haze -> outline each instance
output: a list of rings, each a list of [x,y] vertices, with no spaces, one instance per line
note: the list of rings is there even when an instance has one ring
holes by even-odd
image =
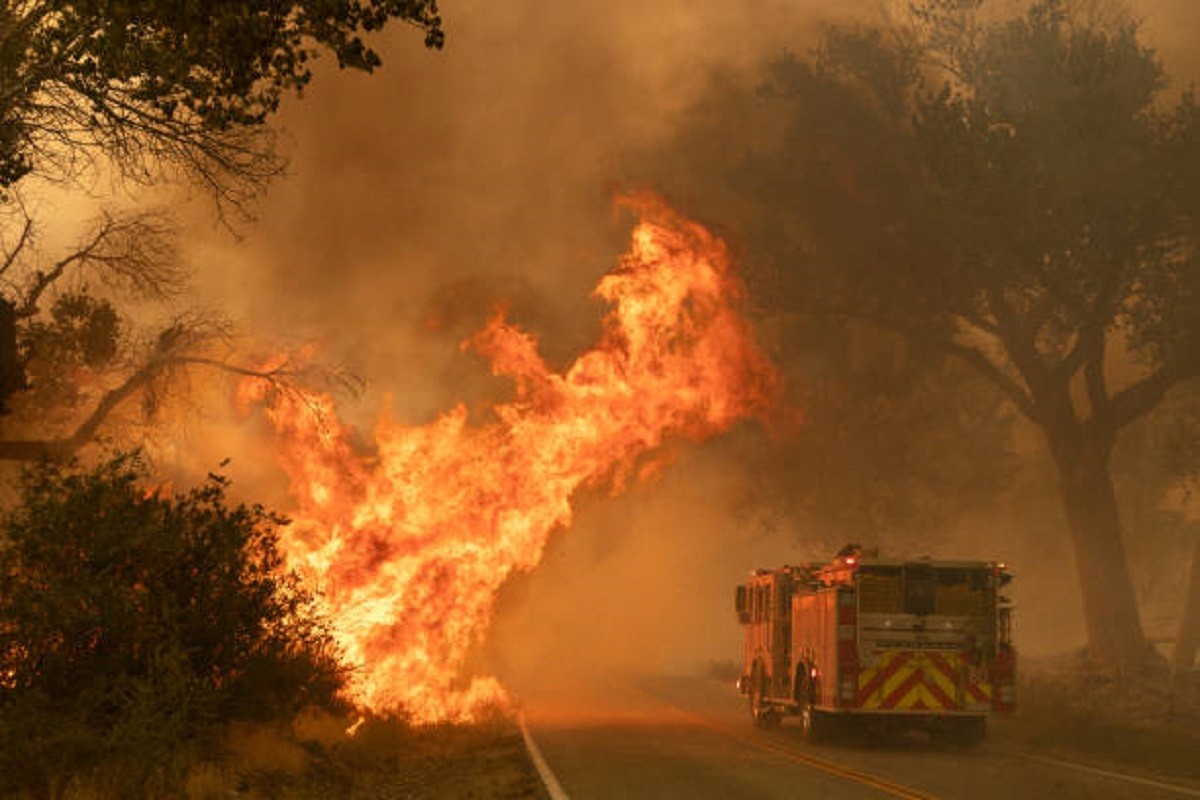
[[[204,277],[199,291],[210,305],[226,308],[255,338],[319,342],[323,358],[350,365],[368,384],[349,415],[366,428],[386,401],[402,421],[423,422],[461,399],[474,406],[507,390],[457,344],[503,301],[516,321],[537,333],[551,362],[560,365],[596,338],[600,309],[587,293],[626,245],[629,220],[613,212],[611,196],[631,154],[665,141],[715,69],[743,73],[785,48],[806,51],[834,5],[861,14],[880,14],[881,4],[788,0],[750,4],[675,2],[493,3],[449,0],[442,5],[450,44],[443,54],[412,47],[403,29],[388,32],[383,70],[371,78],[325,70],[305,99],[284,110],[292,175],[272,188],[242,240],[235,240],[200,208],[189,230],[188,258]],[[728,443],[683,450],[663,481],[620,498],[583,497],[577,523],[557,537],[540,568],[507,589],[480,663],[523,685],[538,681],[566,652],[581,678],[609,670],[692,671],[711,660],[738,659],[740,634],[731,609],[732,588],[752,567],[828,557],[839,542],[744,504],[747,491],[737,448],[762,433],[744,428]],[[1078,595],[1062,514],[1047,474],[1029,474],[1012,493],[948,530],[932,533],[940,556],[999,558],[1014,565],[1019,645],[1027,653],[1055,652],[1084,643]],[[266,450],[246,450],[243,428],[217,437],[198,428],[176,451],[191,468],[205,469],[236,449],[232,471],[242,490],[286,508],[287,498]],[[1136,7],[1175,79],[1200,74],[1200,60],[1189,35],[1200,27],[1200,5],[1187,0],[1147,1]],[[1176,585],[1160,596],[1164,613],[1178,606]]]

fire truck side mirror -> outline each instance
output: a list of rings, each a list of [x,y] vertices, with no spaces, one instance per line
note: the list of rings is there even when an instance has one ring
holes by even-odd
[[[735,603],[735,608],[738,618],[740,624],[747,624],[751,621],[751,617],[748,599],[749,599],[748,587],[744,585],[740,585],[736,587]]]

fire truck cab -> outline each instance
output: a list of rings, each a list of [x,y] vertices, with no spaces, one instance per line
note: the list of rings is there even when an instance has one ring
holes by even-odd
[[[774,726],[785,716],[799,716],[804,733],[816,740],[853,729],[870,730],[923,729],[940,740],[973,746],[984,739],[988,714],[1015,709],[1015,655],[1011,635],[1011,604],[1000,590],[1012,579],[1003,563],[974,561],[885,560],[848,544],[830,564],[791,566],[757,570],[736,591],[736,613],[745,630],[744,670],[737,684],[757,725]]]

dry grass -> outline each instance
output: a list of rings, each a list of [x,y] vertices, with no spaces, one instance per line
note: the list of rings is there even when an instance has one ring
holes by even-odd
[[[1163,667],[1119,674],[1108,673],[1088,667],[1085,663],[1069,661],[1028,667],[1019,687],[1018,712],[1013,718],[996,720],[993,729],[995,739],[1028,749],[1090,759],[1167,776],[1200,781],[1200,764],[1195,756],[1200,750],[1200,674],[1171,677]]]
[[[193,800],[369,800],[401,798],[545,798],[545,792],[528,758],[519,729],[511,719],[498,715],[473,725],[412,726],[400,719],[368,718],[351,735],[347,733],[355,718],[319,712],[304,712],[288,724],[233,726],[212,754],[191,764],[179,788],[150,787],[133,795],[127,782],[121,785],[118,775],[95,775],[91,780],[78,778],[66,792],[63,800],[125,800],[139,796]]]
[[[351,736],[346,733],[353,719],[318,713],[304,713],[288,727],[241,727],[230,731],[222,759],[194,766],[187,779],[187,800],[211,800],[234,797],[250,800],[327,800],[332,797],[365,800],[377,798],[543,798],[543,790],[524,749],[520,734],[511,720],[497,717],[475,725],[415,727],[395,719],[368,719]]]

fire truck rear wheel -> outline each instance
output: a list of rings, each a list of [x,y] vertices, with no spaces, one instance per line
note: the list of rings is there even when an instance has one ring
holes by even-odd
[[[761,725],[761,720],[763,709],[763,680],[760,666],[755,664],[750,674],[747,696],[748,708],[752,721],[756,726]]]
[[[781,723],[781,718],[779,713],[774,708],[763,708],[756,719],[756,723],[760,728],[767,729],[771,729],[778,728]]]
[[[958,720],[955,742],[958,746],[969,748],[977,747],[986,739],[987,729],[987,720],[983,717],[974,717]]]
[[[934,741],[949,746],[959,748],[973,748],[979,746],[986,738],[987,725],[985,717],[972,717],[947,720],[948,724],[933,731]]]
[[[823,712],[815,709],[810,701],[801,706],[800,715],[801,727],[804,737],[814,742],[826,741],[830,736],[832,720]]]
[[[766,700],[767,688],[767,680],[761,667],[756,665],[752,673],[749,690],[749,710],[755,726],[762,728],[771,728],[778,727],[781,722],[779,712]]]
[[[762,690],[757,686],[751,690],[750,701],[750,711],[753,722],[758,728],[777,728],[781,722],[779,712],[771,705],[764,700]]]

